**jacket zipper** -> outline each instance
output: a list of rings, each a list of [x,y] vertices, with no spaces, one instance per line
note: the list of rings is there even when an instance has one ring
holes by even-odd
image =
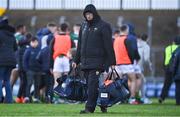
[[[87,39],[85,41],[85,63],[86,65],[87,53],[86,55],[87,49],[87,43],[89,38],[90,26],[88,26],[88,28]]]

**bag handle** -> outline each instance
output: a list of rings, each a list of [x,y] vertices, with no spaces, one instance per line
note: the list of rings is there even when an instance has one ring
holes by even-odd
[[[113,69],[116,74],[119,79],[120,77],[116,69]]]
[[[73,77],[77,75],[76,70],[78,68],[71,68],[69,74],[69,75]]]
[[[106,77],[105,81],[108,80],[112,80],[112,77],[115,72],[115,76],[116,74],[119,79],[120,77],[117,71],[115,70],[117,69],[112,69],[111,67],[111,71],[109,75],[108,73],[107,79]]]
[[[105,81],[113,79],[112,78],[113,72],[112,70],[109,74],[108,72],[108,75],[106,79],[105,80]]]

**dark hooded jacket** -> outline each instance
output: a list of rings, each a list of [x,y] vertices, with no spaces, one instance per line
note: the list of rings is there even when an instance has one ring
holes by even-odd
[[[127,24],[129,28],[129,33],[127,38],[126,43],[125,42],[128,52],[128,54],[130,58],[132,63],[135,61],[133,60],[139,61],[140,60],[140,56],[138,52],[137,42],[137,38],[134,31],[135,29],[133,25],[129,23],[130,24]]]
[[[172,57],[171,58],[168,66],[168,70],[172,73],[173,76],[172,76],[175,81],[178,80],[180,80],[180,45],[179,47],[180,43],[180,36],[177,36],[174,41],[176,45],[178,45],[177,49],[172,53]]]
[[[112,31],[110,25],[102,20],[101,19],[97,12],[95,7],[91,4],[89,6],[88,4],[84,10],[83,14],[86,20],[83,22],[80,31],[78,45],[77,51],[74,62],[78,64],[81,63],[82,69],[89,69],[106,70],[110,65],[114,65],[116,64],[112,41]],[[86,18],[84,13],[89,12],[93,14],[93,20],[89,21],[88,22]]]
[[[8,25],[8,21],[6,20],[2,20],[1,18],[0,23],[0,67],[9,66],[14,66],[16,65],[15,52],[17,49],[16,41],[14,36],[15,30],[14,28]]]
[[[169,66],[170,72],[172,72],[173,76],[172,76],[175,81],[178,80],[180,80],[180,47],[179,47],[173,52],[172,57],[170,61],[170,65]]]
[[[38,30],[37,34],[39,45],[38,45],[41,49],[41,40],[44,36],[48,36],[47,42],[48,44],[49,45],[51,41],[54,37],[53,35],[48,28],[43,28],[39,30]]]

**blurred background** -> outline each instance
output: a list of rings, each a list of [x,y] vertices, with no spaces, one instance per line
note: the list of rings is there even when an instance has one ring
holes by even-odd
[[[145,70],[145,75],[148,81],[147,84],[147,95],[151,97],[155,97],[159,96],[162,87],[162,83],[164,79],[163,60],[164,49],[167,45],[171,43],[173,39],[176,35],[180,34],[180,0],[0,0],[0,15],[4,15],[8,16],[11,25],[15,26],[19,24],[23,24],[27,26],[27,29],[35,35],[37,30],[45,26],[49,22],[53,21],[60,24],[67,21],[71,28],[74,24],[81,23],[83,20],[82,12],[85,6],[90,3],[95,5],[97,9],[102,18],[111,24],[113,31],[126,22],[131,23],[135,26],[135,30],[136,34],[148,33],[149,39],[149,43],[151,47],[151,60],[153,64],[153,71]],[[169,93],[169,97],[174,97],[175,93],[174,92],[175,87],[173,84]]]

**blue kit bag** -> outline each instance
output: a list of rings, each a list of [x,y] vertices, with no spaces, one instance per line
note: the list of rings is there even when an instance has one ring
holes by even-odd
[[[111,73],[108,76],[105,80],[103,84],[99,88],[99,93],[97,103],[98,106],[109,107],[110,107],[118,102],[123,101],[129,98],[130,94],[128,87],[128,81],[127,77],[120,78],[120,77],[115,69],[112,69]],[[114,72],[116,77],[113,79],[112,79]]]

